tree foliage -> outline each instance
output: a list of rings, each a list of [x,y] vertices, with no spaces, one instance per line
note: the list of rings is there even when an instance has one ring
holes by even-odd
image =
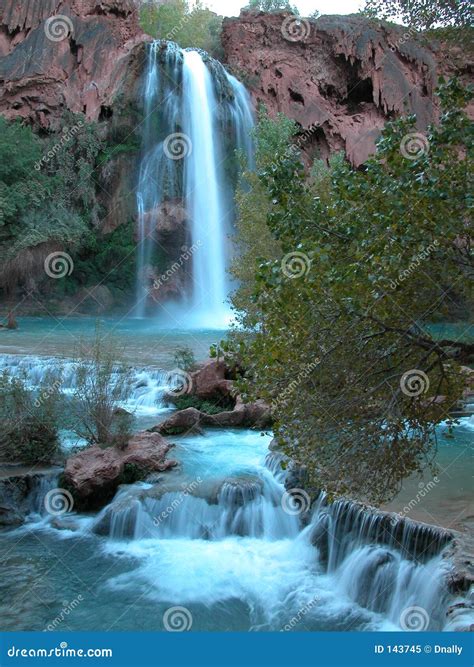
[[[306,468],[315,485],[337,495],[347,494],[377,502],[394,496],[404,478],[433,462],[436,425],[462,393],[463,381],[459,364],[473,358],[474,344],[461,340],[436,340],[428,324],[448,315],[454,299],[467,307],[473,303],[472,227],[467,213],[473,209],[467,179],[472,170],[472,128],[463,110],[471,96],[454,81],[440,87],[442,113],[439,125],[432,125],[424,136],[416,130],[414,116],[388,123],[378,144],[377,154],[358,172],[337,156],[328,167],[319,162],[308,179],[295,145],[276,152],[261,142],[253,190],[248,196],[253,205],[240,198],[239,241],[246,248],[238,275],[244,282],[234,298],[241,324],[250,335],[244,348],[240,332],[238,341],[247,375],[242,387],[248,398],[264,397],[271,405],[276,421],[275,434],[287,454]],[[261,253],[260,237],[265,234],[273,240],[271,252]],[[282,119],[276,125],[282,137],[286,133]],[[255,219],[255,243],[249,232]],[[268,135],[267,121],[258,130]]]
[[[420,30],[424,30],[439,26],[472,26],[473,13],[471,0],[366,0],[365,10],[372,15],[387,19],[399,18],[406,24]]]
[[[247,5],[246,9],[253,10],[262,11],[267,13],[276,12],[288,11],[296,15],[299,15],[299,11],[297,7],[290,4],[289,0],[250,0],[249,4]]]
[[[145,32],[158,39],[163,39],[176,42],[183,48],[191,47],[201,48],[217,58],[221,53],[220,37],[222,22],[222,17],[214,13],[199,0],[193,3],[188,0],[170,0],[164,3],[147,2],[142,5],[140,13],[140,23]]]

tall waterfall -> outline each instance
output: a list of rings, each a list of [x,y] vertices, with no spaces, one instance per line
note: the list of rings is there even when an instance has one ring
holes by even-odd
[[[253,120],[249,98],[243,85],[225,71],[221,64],[199,51],[179,49],[174,43],[156,41],[149,44],[143,94],[144,119],[141,162],[137,195],[139,245],[137,260],[136,316],[157,315],[161,306],[173,325],[209,328],[225,327],[230,318],[230,308],[227,302],[230,286],[227,270],[230,258],[229,241],[234,215],[234,192],[238,175],[237,151],[244,155],[248,166],[253,164],[251,133]],[[181,243],[164,243],[160,233],[163,221],[169,235],[174,235]],[[176,226],[165,221],[171,214]]]

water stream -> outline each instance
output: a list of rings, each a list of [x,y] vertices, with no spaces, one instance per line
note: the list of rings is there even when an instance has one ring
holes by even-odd
[[[0,585],[0,613],[4,629],[47,629],[60,618],[61,630],[163,630],[168,609],[180,607],[181,621],[192,625],[192,630],[395,630],[405,626],[406,609],[419,608],[430,630],[446,629],[445,610],[453,601],[446,584],[447,561],[439,555],[444,545],[433,540],[427,556],[417,558],[413,535],[409,528],[402,540],[383,543],[376,539],[380,524],[377,519],[341,502],[328,506],[323,497],[316,504],[306,527],[285,494],[279,454],[267,451],[271,436],[248,430],[208,430],[204,434],[173,438],[173,455],[181,465],[148,481],[121,487],[110,504],[94,515],[68,514],[53,517],[45,511],[42,498],[58,481],[52,474],[35,487],[29,519],[24,526],[1,531],[0,557],[5,574]],[[140,389],[151,397],[147,418],[158,422],[167,407],[162,398],[162,376],[141,368],[134,401],[138,403]],[[30,370],[30,378],[39,377],[41,364],[34,366],[32,358],[16,357],[18,365]],[[2,359],[13,367],[14,356]]]

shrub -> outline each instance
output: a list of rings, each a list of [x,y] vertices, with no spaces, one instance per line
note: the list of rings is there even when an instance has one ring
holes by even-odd
[[[26,378],[22,377],[12,377],[7,370],[0,375],[0,418],[2,425],[0,437],[0,459],[11,462],[20,462],[29,464],[48,463],[55,459],[60,452],[58,432],[60,389],[60,372],[50,373],[41,385],[38,391],[34,392],[27,387]]]
[[[89,443],[104,446],[126,446],[131,434],[133,416],[121,408],[121,404],[130,397],[132,389],[132,378],[131,371],[123,362],[123,351],[114,340],[102,334],[98,326],[91,341],[83,340],[76,352],[75,358],[77,365],[76,380],[71,407],[74,418],[72,428],[80,438],[86,439]]]

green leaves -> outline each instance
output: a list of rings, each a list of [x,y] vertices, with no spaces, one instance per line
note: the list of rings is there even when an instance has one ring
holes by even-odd
[[[472,171],[472,143],[463,109],[471,94],[450,80],[439,88],[443,111],[440,124],[420,133],[413,116],[388,123],[377,147],[377,153],[360,171],[353,171],[341,155],[332,157],[329,165],[317,162],[307,177],[296,146],[291,144],[291,124],[280,117],[273,121],[261,116],[257,132],[257,174],[247,176],[252,189],[239,195],[238,245],[242,250],[232,269],[241,282],[233,300],[243,328],[252,333],[242,354],[242,365],[247,369],[246,388],[250,399],[262,396],[272,405],[277,424],[276,434],[284,444],[286,454],[307,467],[315,484],[336,495],[345,493],[377,502],[390,498],[406,476],[422,469],[432,461],[434,426],[462,394],[458,362],[469,360],[470,348],[457,340],[437,342],[429,333],[428,324],[446,316],[455,300],[467,313],[473,302],[473,263],[466,211],[467,174]],[[427,376],[426,389],[419,395],[404,393],[400,379],[413,369]]]

